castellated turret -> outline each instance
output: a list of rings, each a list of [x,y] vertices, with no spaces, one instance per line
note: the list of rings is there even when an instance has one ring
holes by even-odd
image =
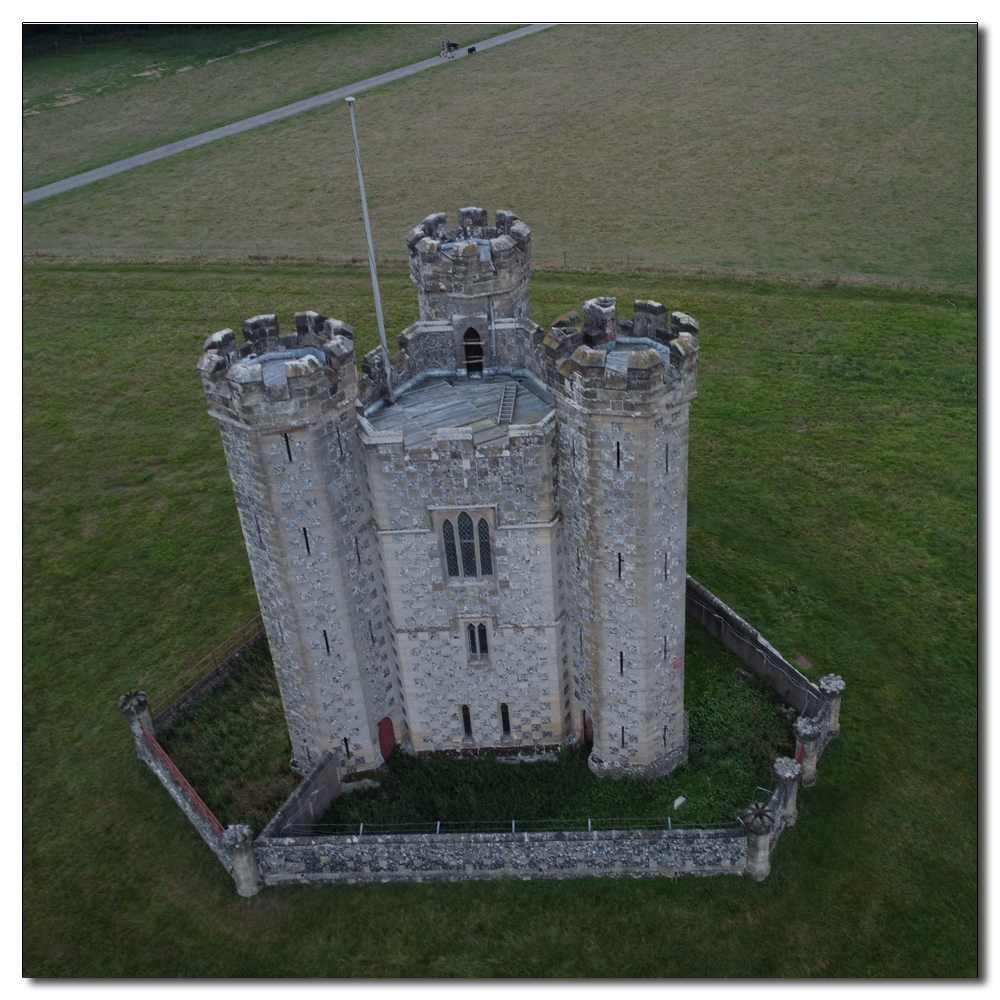
[[[633,322],[618,324],[616,299],[599,297],[585,303],[583,325],[554,327],[543,341],[560,433],[560,493],[573,643],[573,683],[593,748],[589,765],[597,774],[657,776],[687,761],[688,736],[683,704],[687,497],[688,410],[696,394],[697,322],[678,312],[667,326],[666,309],[657,302],[636,301]]]
[[[636,301],[632,320],[620,319],[615,298],[595,298],[545,331],[529,318],[530,230],[512,213],[499,210],[492,228],[483,209],[467,208],[451,230],[443,214],[429,216],[406,237],[422,318],[402,332],[387,372],[381,350],[365,355],[358,374],[351,327],[315,313],[299,313],[294,334],[282,335],[275,315],[257,316],[243,324],[241,344],[229,328],[209,337],[199,365],[211,415],[218,421],[288,723],[296,767],[305,771],[332,748],[343,772],[371,771],[399,745],[404,752],[537,753],[581,740],[593,743],[589,766],[600,776],[657,776],[687,760],[687,729],[683,703],[688,411],[696,392],[697,322],[652,300]]]
[[[296,333],[282,337],[275,315],[258,316],[243,324],[244,345],[238,345],[231,329],[210,336],[199,364],[210,413],[219,423],[243,532],[289,728],[294,767],[306,773],[328,748],[339,751],[342,771],[368,770],[381,762],[376,719],[392,718],[396,732],[405,741],[407,728],[384,600],[383,574],[373,534],[355,410],[358,382],[351,327],[311,312],[296,315]]]
[[[478,329],[486,341],[491,319],[527,320],[530,314],[528,286],[531,270],[531,231],[512,211],[496,210],[494,227],[488,227],[486,209],[472,207],[459,210],[459,228],[448,230],[445,212],[430,215],[406,235],[412,280],[417,284],[421,321],[447,321],[462,329]]]

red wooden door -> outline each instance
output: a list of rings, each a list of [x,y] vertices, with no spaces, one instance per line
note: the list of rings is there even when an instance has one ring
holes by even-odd
[[[387,761],[391,755],[392,751],[396,745],[396,738],[392,721],[388,716],[378,722],[378,731],[380,748],[383,758]]]

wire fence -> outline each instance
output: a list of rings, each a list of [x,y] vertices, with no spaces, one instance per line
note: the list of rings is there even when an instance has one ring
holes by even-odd
[[[154,718],[160,714],[189,692],[233,655],[264,632],[264,624],[260,612],[242,625],[219,645],[178,677],[149,707]]]
[[[403,834],[430,834],[506,833],[515,834],[538,832],[575,832],[710,829],[739,829],[739,822],[708,822],[682,821],[672,817],[594,817],[596,818],[463,821],[428,821],[404,823],[290,823],[283,826],[278,836],[298,837],[331,835],[352,836]]]

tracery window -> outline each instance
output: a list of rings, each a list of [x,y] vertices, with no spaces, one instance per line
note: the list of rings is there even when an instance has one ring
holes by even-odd
[[[467,644],[470,660],[475,661],[488,659],[489,652],[488,631],[486,623],[481,622],[477,623],[468,623],[466,627]]]
[[[463,510],[457,517],[457,540],[454,526],[451,519],[445,519],[442,524],[442,533],[447,571],[450,578],[474,579],[493,575],[493,569],[489,523],[485,517],[478,517],[478,524],[474,524],[473,517]]]

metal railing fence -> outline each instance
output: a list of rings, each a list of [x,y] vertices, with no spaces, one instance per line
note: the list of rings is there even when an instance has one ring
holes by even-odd
[[[186,794],[193,805],[208,823],[215,834],[221,840],[225,832],[225,828],[201,798],[190,783],[146,726],[141,725],[143,736],[148,746],[164,765]]]
[[[592,818],[474,821],[427,821],[404,823],[288,823],[281,828],[280,837],[341,836],[367,836],[397,834],[435,834],[492,833],[576,832],[662,830],[707,829],[738,829],[736,822],[707,822],[684,821],[671,817],[592,817]]]

